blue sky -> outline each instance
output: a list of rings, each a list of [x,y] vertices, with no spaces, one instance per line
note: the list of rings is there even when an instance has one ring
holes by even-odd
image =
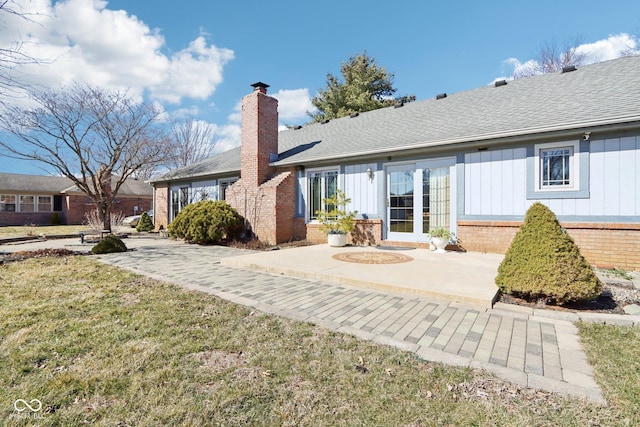
[[[581,36],[584,51],[593,62],[618,56],[622,45],[636,43],[640,30],[640,2],[629,0],[538,1],[534,2],[496,1],[485,2],[465,1],[432,2],[402,1],[380,3],[360,0],[326,0],[322,2],[275,1],[109,0],[10,0],[38,15],[32,25],[17,21],[5,21],[0,36],[0,46],[7,46],[12,40],[23,39],[28,53],[49,59],[46,63],[28,66],[24,71],[29,80],[55,88],[78,79],[110,88],[126,88],[135,96],[160,103],[170,117],[192,117],[215,126],[218,151],[239,144],[240,130],[238,105],[242,97],[251,91],[250,83],[262,81],[270,85],[269,93],[279,98],[281,124],[304,124],[309,120],[305,113],[311,108],[310,99],[325,85],[327,72],[339,76],[340,64],[354,55],[365,51],[394,75],[398,95],[415,94],[418,100],[432,97],[441,92],[454,93],[488,84],[498,78],[511,77],[516,66],[530,60],[544,41],[556,41],[560,46]],[[33,164],[0,159],[0,172],[43,173]]]

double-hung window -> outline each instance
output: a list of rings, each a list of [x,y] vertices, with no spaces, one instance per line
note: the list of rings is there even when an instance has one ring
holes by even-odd
[[[35,212],[35,196],[31,195],[20,195],[19,198],[19,211],[22,212]]]
[[[38,200],[38,203],[37,208],[38,212],[49,212],[53,211],[52,198],[52,196],[37,196]]]
[[[338,188],[338,170],[324,170],[322,171],[312,171],[308,173],[308,192],[309,220],[317,220],[317,211],[329,211],[332,207],[325,205],[324,200],[333,196]]]

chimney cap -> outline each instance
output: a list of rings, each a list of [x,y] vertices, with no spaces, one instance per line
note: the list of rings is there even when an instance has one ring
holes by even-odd
[[[260,81],[250,85],[256,90],[262,90],[266,91],[266,89],[270,86],[267,84]]]

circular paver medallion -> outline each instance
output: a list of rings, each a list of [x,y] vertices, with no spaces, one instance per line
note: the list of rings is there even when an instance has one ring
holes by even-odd
[[[366,264],[391,264],[408,262],[413,260],[413,258],[403,254],[384,252],[370,252],[346,252],[333,255],[333,258],[341,261]]]

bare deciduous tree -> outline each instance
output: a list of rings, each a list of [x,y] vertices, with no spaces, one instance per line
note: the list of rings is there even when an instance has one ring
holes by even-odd
[[[528,62],[525,66],[515,72],[514,77],[515,79],[527,77],[534,75],[543,74],[561,71],[564,67],[572,65],[578,66],[583,65],[586,59],[586,55],[577,49],[583,42],[583,37],[577,37],[570,42],[565,43],[564,47],[560,48],[558,44],[554,41],[547,41],[542,44],[532,60]]]
[[[206,158],[212,156],[214,152],[215,143],[214,139],[215,127],[204,121],[190,119],[185,121],[175,121],[172,125],[170,131],[170,157],[167,162],[166,166],[170,169],[177,169]]]
[[[157,119],[162,112],[152,104],[134,102],[125,92],[110,91],[77,83],[60,91],[46,90],[29,90],[30,107],[7,106],[4,113],[0,118],[0,128],[6,131],[9,137],[1,136],[0,147],[10,157],[41,162],[57,173],[68,178],[93,201],[102,218],[104,229],[111,229],[110,218],[111,206],[123,183],[137,171],[147,165],[153,165],[160,161],[164,148],[164,143]]]

